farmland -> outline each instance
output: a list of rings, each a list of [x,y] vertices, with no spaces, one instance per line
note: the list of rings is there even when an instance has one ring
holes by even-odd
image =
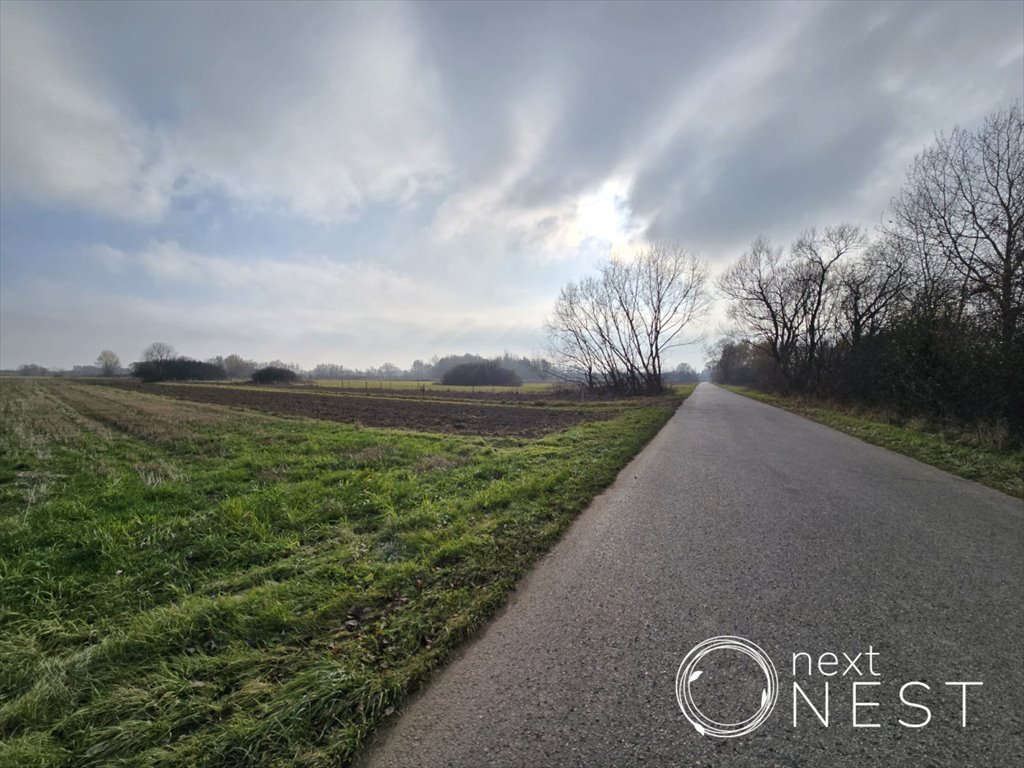
[[[377,427],[400,428],[449,433],[537,437],[590,420],[610,417],[607,409],[568,407],[569,403],[551,403],[540,395],[516,395],[495,392],[457,393],[433,391],[428,394],[410,389],[387,390],[370,393],[363,391],[311,386],[275,387],[259,387],[248,385],[151,384],[147,385],[117,384],[130,389],[198,402],[245,407],[280,415],[307,416],[319,419]]]
[[[322,379],[315,382],[319,386],[353,390],[402,391],[416,390],[429,393],[441,392],[462,395],[466,393],[525,394],[544,394],[549,392],[553,385],[541,382],[526,382],[519,386],[461,386],[447,385],[437,381],[428,381],[389,379]]]
[[[105,387],[57,380],[3,380],[0,390],[0,764],[63,766],[111,765],[310,766],[349,764],[374,727],[501,604],[520,576],[671,415],[680,397],[591,404],[558,402],[541,393],[522,393],[521,403],[505,393],[381,396],[300,387],[290,391],[234,386]]]

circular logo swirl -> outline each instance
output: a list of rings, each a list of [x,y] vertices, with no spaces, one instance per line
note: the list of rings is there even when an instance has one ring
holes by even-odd
[[[778,676],[772,660],[758,645],[744,638],[733,636],[719,636],[705,640],[690,650],[680,665],[676,678],[676,697],[683,714],[700,734],[720,738],[731,738],[745,735],[753,731],[766,721],[776,705],[778,694]],[[759,709],[754,714],[742,721],[730,723],[718,722],[706,716],[694,702],[690,689],[691,684],[701,676],[702,670],[698,669],[698,665],[704,657],[711,653],[725,650],[743,653],[755,661],[765,677],[765,687],[762,691]]]

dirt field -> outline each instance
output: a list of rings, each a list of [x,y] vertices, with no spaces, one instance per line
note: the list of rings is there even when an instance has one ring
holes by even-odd
[[[553,388],[537,389],[505,389],[462,387],[446,387],[435,385],[418,388],[413,386],[391,387],[372,382],[362,385],[343,386],[330,382],[305,382],[289,386],[327,393],[351,394],[373,396],[450,400],[472,400],[488,402],[503,402],[514,403],[579,401],[579,395],[570,390],[556,392]]]
[[[301,416],[348,423],[357,422],[369,427],[383,427],[429,432],[526,437],[539,437],[588,421],[615,417],[614,409],[576,409],[564,407],[553,408],[525,405],[486,404],[475,402],[417,396],[420,393],[406,393],[405,397],[376,394],[361,394],[357,391],[322,395],[306,387],[299,391],[223,386],[149,384],[127,386],[140,391],[200,402],[243,407],[276,414]]]

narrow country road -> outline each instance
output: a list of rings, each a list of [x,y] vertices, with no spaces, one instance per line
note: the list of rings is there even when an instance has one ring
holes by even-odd
[[[1019,766],[1024,764],[1024,507],[1020,501],[708,384],[702,384],[651,444],[590,507],[519,588],[508,607],[378,735],[364,763],[383,767],[704,766]],[[752,733],[736,738],[701,736],[676,704],[676,673],[690,648],[719,634],[741,636],[761,646],[778,671],[778,699],[768,719]],[[701,713],[722,722],[741,721],[757,712],[765,678],[751,658],[724,650],[705,657],[689,690]],[[827,728],[807,702],[823,716],[825,684],[830,687]],[[929,710],[900,703],[901,687],[907,699]],[[947,682],[982,682],[981,686],[950,686]]]

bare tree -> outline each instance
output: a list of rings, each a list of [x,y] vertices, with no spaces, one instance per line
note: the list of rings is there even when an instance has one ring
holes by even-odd
[[[545,325],[556,366],[574,378],[583,379],[589,388],[604,387],[623,393],[657,393],[663,390],[662,363],[666,350],[698,340],[684,337],[684,331],[705,314],[709,304],[706,266],[703,261],[679,247],[658,244],[650,247],[634,260],[612,259],[599,266],[599,274],[567,285],[561,291],[552,315]]]
[[[101,369],[103,376],[114,376],[120,371],[120,360],[117,354],[110,350],[103,350],[98,356],[96,360],[96,365]]]
[[[896,243],[890,239],[875,243],[868,247],[861,259],[843,265],[838,273],[839,299],[838,336],[851,348],[857,347],[864,338],[875,336],[888,326],[894,314],[900,307],[909,280],[907,259]]]
[[[909,171],[906,185],[894,202],[890,233],[924,250],[932,260],[937,255],[960,274],[968,284],[966,295],[982,302],[982,311],[994,310],[997,334],[1004,347],[1008,347],[1020,331],[1024,301],[1024,120],[1019,102],[1011,109],[990,115],[975,133],[956,127],[950,135],[937,135],[936,144],[917,157]]]
[[[797,375],[803,387],[814,390],[819,386],[828,360],[823,351],[837,327],[839,308],[838,272],[841,268],[841,259],[865,248],[867,241],[864,232],[858,227],[846,224],[827,227],[821,234],[814,228],[805,231],[791,248],[792,272],[796,281],[796,294],[799,298],[798,313],[802,342],[799,347],[800,363]]]
[[[764,383],[759,374],[764,366],[775,363],[762,348],[755,347],[749,340],[731,338],[726,335],[704,349],[709,358],[705,369],[715,383],[748,386],[758,386]]]
[[[172,345],[164,342],[154,342],[145,349],[142,354],[144,362],[162,362],[173,359],[177,353]]]
[[[547,320],[545,327],[556,368],[569,378],[582,378],[589,389],[595,389],[603,379],[602,370],[614,376],[615,365],[606,366],[603,359],[604,341],[595,318],[599,314],[595,308],[600,305],[600,284],[591,277],[578,283],[572,282],[562,288],[556,302],[552,317]],[[605,384],[611,386],[612,382],[604,379]]]
[[[782,247],[773,247],[765,237],[758,237],[736,263],[727,269],[719,278],[719,288],[732,302],[729,308],[729,317],[742,328],[752,334],[754,346],[765,352],[775,362],[787,388],[792,385],[795,374],[797,348],[800,340],[801,310],[804,300],[797,289],[791,268],[783,260]]]
[[[719,288],[732,302],[728,314],[745,332],[752,334],[752,343],[775,361],[786,388],[814,388],[820,380],[827,360],[823,352],[836,329],[840,307],[837,288],[841,260],[864,247],[866,240],[862,229],[843,223],[820,231],[808,229],[792,246],[789,258],[784,258],[782,248],[773,247],[764,237],[756,238],[748,251],[719,278]]]

